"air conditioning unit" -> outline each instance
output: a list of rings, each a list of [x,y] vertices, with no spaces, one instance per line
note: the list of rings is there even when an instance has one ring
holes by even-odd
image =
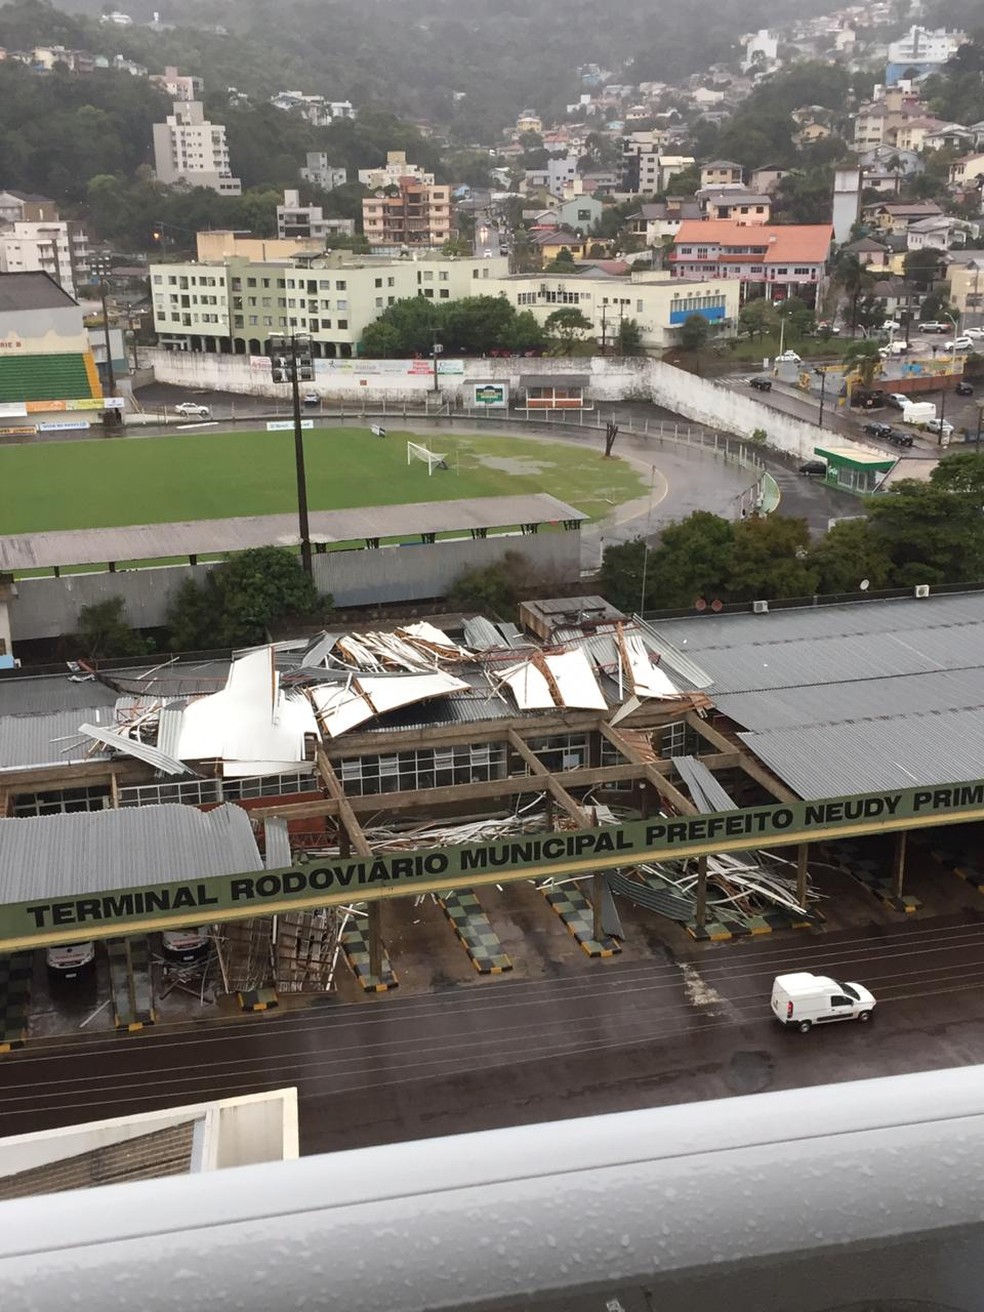
[[[930,589],[929,585],[917,585],[914,589],[914,596],[918,599],[930,597]]]
[[[754,600],[752,603],[752,610],[754,614],[763,614],[769,612],[769,604],[767,600]]]

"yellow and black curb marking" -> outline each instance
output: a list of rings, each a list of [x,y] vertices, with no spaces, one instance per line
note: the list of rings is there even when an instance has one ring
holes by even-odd
[[[984,870],[976,866],[965,851],[957,849],[934,847],[930,849],[930,854],[937,863],[953,873],[976,889],[984,895]]]
[[[370,957],[367,932],[358,925],[345,931],[341,937],[341,945],[347,961],[363,990],[369,992],[384,992],[398,987],[399,982],[384,948],[382,954],[382,971],[379,977],[372,975],[370,967]]]
[[[883,871],[883,864],[872,858],[864,856],[863,849],[853,842],[842,842],[835,848],[827,848],[825,853],[828,863],[851,877],[870,892],[889,909],[908,914],[916,913],[922,905],[921,900],[913,895],[896,896],[892,881]]]
[[[574,883],[558,887],[539,886],[541,892],[585,953],[591,957],[608,958],[621,952],[621,946],[617,939],[605,935],[600,941],[594,938],[592,905]]]
[[[7,956],[0,957],[0,1053],[4,1053],[23,1047],[27,1033],[28,1012],[33,974],[33,954],[29,952],[20,952]]]
[[[451,891],[438,896],[438,900],[458,938],[468,955],[476,971],[483,974],[499,974],[509,971],[513,968],[510,958],[503,952],[501,943],[476,894],[470,890],[461,892]]]
[[[273,1009],[279,1006],[279,999],[275,988],[258,988],[237,993],[237,999],[242,1010],[250,1012],[260,1012]]]
[[[149,942],[145,936],[107,939],[111,994],[114,1007],[116,1029],[135,1032],[156,1021],[153,999]]]

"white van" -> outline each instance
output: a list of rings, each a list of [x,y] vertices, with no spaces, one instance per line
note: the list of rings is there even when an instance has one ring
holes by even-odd
[[[803,972],[778,976],[774,980],[771,1003],[773,1013],[778,1021],[785,1026],[798,1028],[802,1032],[808,1032],[813,1025],[844,1020],[858,1020],[864,1022],[870,1020],[876,1001],[871,992],[858,983],[843,983],[829,977]]]
[[[71,980],[88,975],[95,966],[95,944],[92,940],[84,942],[60,945],[46,949],[46,962],[49,973],[57,979]]]

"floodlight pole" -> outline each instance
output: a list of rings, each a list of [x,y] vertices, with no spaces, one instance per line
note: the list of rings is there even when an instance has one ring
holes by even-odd
[[[433,367],[433,384],[432,389],[434,393],[439,393],[438,360],[444,349],[443,345],[437,341],[435,336],[432,347]]]
[[[107,305],[107,283],[105,277],[101,277],[99,283],[103,323],[103,328],[106,357],[106,377],[109,397],[113,397],[116,393],[116,387],[112,356],[111,338]]]
[[[818,374],[820,378],[820,404],[819,411],[818,426],[823,427],[825,395],[825,388],[826,374],[824,369],[820,368],[814,367],[814,374]]]
[[[278,341],[282,341],[286,358],[286,369],[292,389],[293,416],[298,509],[298,521],[302,568],[310,578],[313,572],[310,534],[299,383],[298,340],[296,333],[282,338],[271,338],[271,346],[275,352]],[[303,347],[306,360],[309,355],[310,348],[306,340]],[[278,377],[278,372],[274,364],[274,381],[287,381]]]

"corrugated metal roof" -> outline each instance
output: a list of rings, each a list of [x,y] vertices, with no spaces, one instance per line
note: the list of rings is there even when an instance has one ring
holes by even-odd
[[[168,755],[156,747],[105,727],[84,723],[79,726],[81,732],[119,754],[127,755],[145,762],[161,773],[177,776],[195,773],[181,761]]]
[[[724,714],[750,732],[814,725],[873,720],[896,717],[903,705],[913,714],[962,709],[975,709],[984,705],[984,668],[968,670],[927,672],[838,683],[834,689],[825,684],[811,686],[715,695],[714,703]]]
[[[290,866],[292,862],[289,834],[288,821],[281,817],[271,817],[264,820],[265,858],[266,869],[284,869]]]
[[[227,803],[205,813],[189,806],[159,805],[38,817],[0,819],[0,888],[5,903],[101,893],[146,884],[180,880],[192,874],[199,878],[263,869],[247,811]]]
[[[95,760],[109,760],[108,754],[93,747],[93,741],[79,730],[79,726],[85,720],[110,728],[117,726],[113,707],[94,706],[89,708],[60,710],[48,714],[4,716],[0,719],[0,770],[13,770]]]
[[[94,679],[73,680],[67,671],[63,674],[39,676],[24,676],[17,674],[0,678],[0,717],[53,713],[64,710],[72,710],[90,712],[93,708],[112,707],[117,699],[117,692]]]
[[[673,756],[672,760],[675,768],[687,785],[693,799],[700,811],[720,812],[736,809],[735,802],[704,763],[694,756]]]
[[[984,760],[984,708],[894,717],[890,719],[788,729],[739,735],[757,756],[802,797],[812,799],[906,787],[952,783],[981,777]]]
[[[180,557],[196,554],[235,552],[263,546],[296,546],[299,542],[296,514],[284,514],[81,530],[56,531],[0,537],[0,572],[61,566]],[[472,529],[490,529],[523,524],[587,519],[585,514],[550,494],[538,493],[310,512],[310,538],[315,543],[341,543],[383,537],[413,536],[433,532],[462,532]]]

